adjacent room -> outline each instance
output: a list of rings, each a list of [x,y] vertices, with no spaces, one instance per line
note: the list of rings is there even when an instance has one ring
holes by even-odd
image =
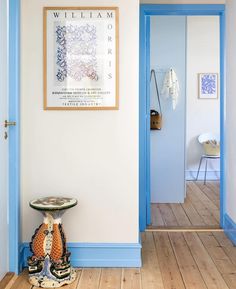
[[[151,208],[151,226],[158,227],[178,227],[219,228],[220,224],[220,95],[219,91],[220,55],[220,29],[218,16],[152,16],[150,20],[150,66],[151,70],[150,83],[150,98],[151,120],[150,142]],[[159,127],[155,127],[155,120],[159,123]]]

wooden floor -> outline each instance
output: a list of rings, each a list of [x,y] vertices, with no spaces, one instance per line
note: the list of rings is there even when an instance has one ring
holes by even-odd
[[[216,181],[212,182],[207,182],[205,186],[202,182],[193,182],[191,181],[186,184],[187,195],[184,204],[152,204],[152,227],[156,227],[160,228],[165,227],[182,227],[186,228],[190,227],[201,228],[219,228],[220,213],[219,182]]]
[[[139,269],[105,268],[78,269],[78,277],[76,281],[69,286],[61,287],[64,289],[163,289],[236,289],[236,249],[226,237],[223,232],[210,232],[198,233],[188,232],[184,233],[164,232],[147,232],[142,234],[142,242],[143,246],[142,253],[143,267]],[[2,287],[0,283],[0,289],[37,289],[28,283],[27,278],[27,273],[26,271],[8,284]]]

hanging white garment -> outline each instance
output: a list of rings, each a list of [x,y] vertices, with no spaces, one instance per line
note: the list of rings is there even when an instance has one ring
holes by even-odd
[[[162,91],[161,93],[164,95],[166,95],[167,98],[171,97],[173,110],[175,110],[178,102],[179,92],[180,89],[178,79],[176,74],[174,70],[171,68],[166,74],[164,80]]]

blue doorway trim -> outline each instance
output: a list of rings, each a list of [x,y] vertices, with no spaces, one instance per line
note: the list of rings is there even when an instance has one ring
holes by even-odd
[[[19,232],[20,226],[20,199],[19,162],[19,144],[20,134],[19,130],[20,120],[19,116],[20,102],[20,69],[19,67],[20,59],[20,0],[10,0],[9,3],[9,121],[16,121],[16,127],[9,127],[9,228],[9,271],[19,274],[19,258],[20,242],[19,238],[20,234]]]
[[[220,224],[223,229],[224,227],[225,201],[225,154],[224,150],[225,114],[225,34],[225,5],[192,5],[170,4],[166,5],[156,4],[142,4],[140,7],[140,98],[139,105],[140,103],[139,143],[139,215],[140,231],[144,231],[149,223],[150,225],[150,217],[151,213],[150,206],[150,114],[150,106],[148,97],[149,93],[149,86],[150,64],[150,16],[161,15],[192,16],[197,15],[202,16],[215,15],[220,17],[220,82],[221,86],[220,90],[221,94],[220,104],[221,108],[221,120],[220,124],[221,134],[221,168],[220,201]]]

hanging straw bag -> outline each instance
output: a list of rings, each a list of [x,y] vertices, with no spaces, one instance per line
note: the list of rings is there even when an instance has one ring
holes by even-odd
[[[152,69],[151,72],[150,83],[152,79],[152,74],[154,77],[155,85],[157,97],[159,107],[160,111],[160,112],[157,111],[153,109],[150,110],[150,126],[151,130],[161,130],[162,126],[162,114],[160,98],[157,82],[155,70]]]

